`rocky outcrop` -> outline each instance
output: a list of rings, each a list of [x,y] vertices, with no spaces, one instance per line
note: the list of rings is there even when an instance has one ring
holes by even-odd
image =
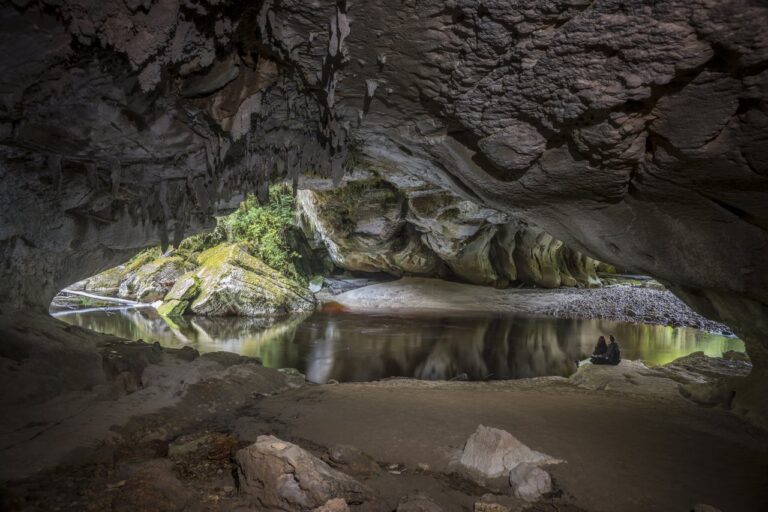
[[[157,311],[166,318],[180,317],[186,313],[204,316],[272,316],[290,313],[300,313],[314,310],[315,300],[311,293],[300,284],[271,268],[248,252],[246,245],[241,243],[225,243],[201,252],[174,249],[161,256],[158,250],[144,251],[128,263],[103,272],[76,284],[75,287],[89,291],[149,303],[158,301]]]
[[[562,286],[596,286],[601,283],[596,274],[597,262],[569,248],[538,228],[515,217],[462,199],[453,193],[432,187],[417,177],[405,174],[386,176],[387,182],[374,174],[363,180],[346,182],[343,186],[329,190],[301,190],[298,194],[299,216],[307,236],[325,245],[335,264],[347,270],[367,272],[379,271],[397,275],[455,276],[469,283],[502,287],[514,282],[550,288]]]
[[[248,253],[242,244],[223,244],[202,252],[197,258],[199,266],[194,270],[180,277],[166,296],[158,311],[166,316],[180,316],[186,312],[206,316],[271,316],[297,312],[313,311],[315,304],[314,298],[308,290],[290,280]]]
[[[134,272],[130,272],[120,283],[119,292],[120,297],[134,298],[139,301],[149,303],[162,300],[171,289],[181,275],[194,267],[182,257],[176,256],[169,256],[153,260],[140,267]]]
[[[45,307],[62,287],[121,263],[141,249],[210,227],[212,216],[226,211],[247,192],[264,191],[274,175],[296,180],[301,172],[340,179],[346,168],[365,167],[384,175],[403,168],[476,204],[519,216],[582,254],[663,280],[699,311],[731,325],[746,343],[755,367],[755,382],[767,382],[768,352],[763,319],[768,318],[768,162],[765,139],[768,128],[768,47],[763,36],[768,17],[766,5],[748,0],[590,1],[509,2],[504,0],[338,1],[191,2],[175,0],[128,2],[86,0],[50,2],[27,0],[2,4],[0,135],[0,270],[5,308]],[[743,411],[768,410],[758,385],[739,391]]]

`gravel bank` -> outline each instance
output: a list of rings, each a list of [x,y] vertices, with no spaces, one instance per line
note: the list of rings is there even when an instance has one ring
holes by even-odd
[[[563,318],[601,318],[624,321],[688,327],[729,335],[733,334],[732,330],[726,325],[707,319],[694,311],[669,291],[638,287],[617,285],[598,289],[585,289],[560,291],[560,300],[555,304],[542,308],[541,312],[548,315]]]
[[[403,278],[399,280],[363,287],[334,296],[331,300],[349,311],[401,313],[438,312],[475,313],[516,313],[552,316],[560,318],[596,318],[632,322],[692,327],[708,331],[729,335],[733,332],[725,325],[706,319],[692,310],[669,291],[621,285],[595,289],[499,289],[425,278]]]

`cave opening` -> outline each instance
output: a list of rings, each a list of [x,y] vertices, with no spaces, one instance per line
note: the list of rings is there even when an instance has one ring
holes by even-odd
[[[0,510],[30,511],[535,512],[754,511],[768,508],[768,80],[764,1],[621,0],[522,2],[507,0],[15,0],[0,4]]]

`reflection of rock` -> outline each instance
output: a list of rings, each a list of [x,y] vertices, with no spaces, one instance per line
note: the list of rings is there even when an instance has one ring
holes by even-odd
[[[460,459],[460,463],[471,475],[480,479],[491,479],[504,476],[519,464],[528,463],[535,465],[551,464],[561,462],[553,457],[531,449],[509,433],[503,430],[487,427],[480,425],[467,441]]]
[[[370,496],[370,491],[353,478],[333,469],[325,463],[298,446],[278,439],[272,436],[259,436],[254,444],[237,452],[236,459],[240,474],[241,491],[257,500],[264,507],[288,511],[304,510],[324,506],[331,498],[343,498],[348,504],[357,505],[364,503]]]
[[[503,286],[513,280],[544,287],[600,285],[595,270],[597,262],[569,248],[534,226],[492,209],[481,207],[444,190],[425,188],[425,182],[400,180],[400,176],[386,176],[390,182],[373,179],[349,183],[337,190],[299,191],[298,202],[305,230],[325,243],[334,262],[345,269],[356,271],[384,271],[395,275],[410,274],[441,275],[445,266],[460,279],[477,284]]]

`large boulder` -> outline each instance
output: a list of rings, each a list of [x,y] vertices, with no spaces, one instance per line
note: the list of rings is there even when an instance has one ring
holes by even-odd
[[[371,499],[371,491],[353,478],[330,467],[326,463],[294,444],[286,442],[272,436],[259,436],[254,444],[238,451],[235,458],[238,466],[240,487],[242,492],[253,497],[260,505],[266,508],[292,512],[309,510],[327,505],[330,499],[341,498],[351,505],[360,505]]]
[[[312,311],[315,306],[314,298],[308,290],[279,273],[250,254],[242,244],[222,244],[201,253],[198,257],[199,268],[181,277],[166,296],[164,304],[159,308],[160,313],[171,316],[191,313],[207,316],[272,316],[296,312]]]
[[[497,478],[507,475],[513,468],[522,463],[530,463],[536,466],[563,462],[548,455],[531,449],[508,432],[498,429],[479,425],[475,432],[469,438],[465,446],[460,459],[461,466],[472,476],[480,480]]]

